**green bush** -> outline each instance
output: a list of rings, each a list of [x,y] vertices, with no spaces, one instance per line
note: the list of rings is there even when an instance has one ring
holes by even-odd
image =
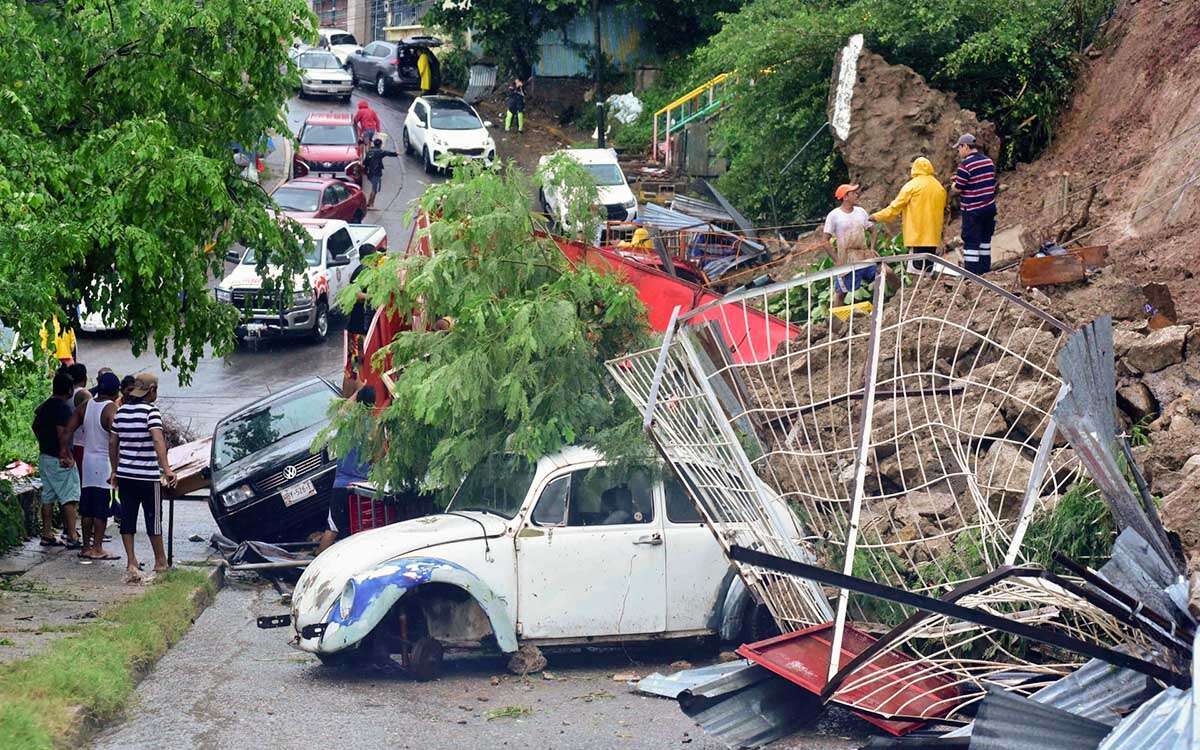
[[[761,218],[771,214],[793,220],[825,212],[830,186],[845,177],[827,129],[781,177],[780,169],[824,123],[834,57],[852,33],[863,33],[868,47],[894,63],[909,65],[938,87],[955,92],[959,101],[996,125],[1005,143],[1001,166],[1036,156],[1049,141],[1055,116],[1068,99],[1077,70],[1079,52],[1094,39],[1101,22],[1111,11],[1115,0],[856,0],[842,3],[787,0],[755,0],[734,14],[725,15],[722,30],[692,56],[699,73],[709,76],[728,71],[739,71],[735,85],[738,95],[718,122],[718,132],[726,146],[731,166],[720,182],[721,188],[746,214]]]

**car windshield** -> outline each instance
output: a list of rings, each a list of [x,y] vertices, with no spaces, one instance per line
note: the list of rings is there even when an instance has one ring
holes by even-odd
[[[357,141],[353,127],[349,124],[313,124],[305,127],[301,140],[303,145],[355,145]]]
[[[316,212],[319,206],[320,190],[297,187],[282,186],[271,195],[276,202],[283,210],[303,212]]]
[[[329,43],[332,45],[350,45],[357,46],[358,44],[353,34],[343,33],[338,34],[333,34],[329,36]]]
[[[341,65],[336,57],[332,54],[325,52],[306,52],[301,55],[299,59],[299,67],[305,69],[340,69]]]
[[[458,490],[446,512],[473,510],[493,513],[508,519],[513,518],[521,508],[536,471],[536,465],[519,456],[504,454],[487,459],[472,470]]]
[[[613,186],[625,184],[623,175],[619,167],[614,164],[586,164],[585,167],[595,181],[598,186]]]
[[[220,425],[214,437],[213,470],[219,470],[264,449],[277,442],[327,421],[327,412],[330,402],[337,397],[334,391],[323,383],[318,383],[288,398],[242,414]]]
[[[319,266],[321,259],[321,245],[310,238],[305,241],[303,250],[305,259],[309,266]],[[246,251],[242,258],[241,263],[245,265],[257,265],[256,253],[252,247]]]
[[[440,130],[470,130],[482,128],[483,126],[479,118],[472,112],[466,109],[450,108],[434,108],[432,112],[432,128]]]

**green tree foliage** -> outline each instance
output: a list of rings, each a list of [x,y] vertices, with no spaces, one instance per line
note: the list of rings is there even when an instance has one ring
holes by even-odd
[[[454,487],[468,471],[486,457],[506,451],[534,460],[569,444],[591,444],[626,456],[644,446],[634,410],[604,369],[604,360],[647,344],[646,315],[634,289],[612,274],[600,274],[586,264],[571,265],[550,238],[532,233],[545,225],[530,211],[531,181],[510,165],[497,172],[485,172],[463,164],[446,183],[428,187],[419,205],[434,218],[428,231],[432,255],[390,255],[358,278],[373,304],[399,310],[419,310],[428,330],[399,333],[374,359],[390,356],[395,367],[392,402],[373,420],[364,420],[358,407],[340,407],[332,425],[336,454],[354,445],[375,458],[373,480],[399,486],[420,482],[430,489]],[[536,178],[572,196],[566,223],[588,233],[593,216],[583,209],[595,200],[596,188],[575,162],[556,160]],[[339,301],[344,307],[352,303],[354,291],[346,290]]]
[[[828,207],[828,187],[845,175],[826,130],[782,176],[779,170],[825,121],[831,73],[836,53],[852,33],[863,33],[868,47],[893,62],[909,65],[938,87],[955,92],[960,103],[995,123],[1005,143],[1003,165],[1034,156],[1050,141],[1054,117],[1069,97],[1080,51],[1094,38],[1100,23],[1113,6],[1113,0],[861,0],[835,3],[815,0],[753,0],[736,13],[722,16],[724,25],[692,59],[705,75],[738,70],[736,95],[718,125],[731,165],[720,186],[742,209],[761,217],[795,221],[823,213]]]
[[[216,303],[206,285],[210,275],[221,274],[224,251],[234,240],[251,242],[288,275],[303,263],[295,236],[268,215],[269,199],[257,185],[242,179],[232,159],[230,144],[259,144],[269,131],[288,131],[280,109],[297,81],[285,54],[290,40],[313,34],[312,15],[301,0],[77,0],[68,3],[0,0],[5,38],[0,53],[0,183],[0,317],[27,342],[37,342],[40,326],[54,315],[67,320],[81,299],[113,320],[127,321],[135,354],[153,346],[165,365],[177,368],[185,379],[207,345],[220,354],[233,347],[234,310]]]
[[[568,21],[590,10],[590,0],[476,0],[471,2],[435,4],[422,21],[460,34],[470,32],[472,41],[481,44],[484,55],[496,59],[506,71],[523,78],[530,76],[538,54],[537,40],[546,32],[562,28]]]

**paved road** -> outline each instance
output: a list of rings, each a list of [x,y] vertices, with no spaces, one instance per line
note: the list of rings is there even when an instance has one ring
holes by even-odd
[[[127,338],[121,335],[81,336],[79,341],[78,356],[93,371],[106,365],[121,375],[147,370],[160,374],[160,406],[199,436],[209,434],[220,417],[247,403],[309,376],[324,375],[340,382],[344,353],[341,323],[337,321],[325,343],[317,344],[297,339],[265,343],[256,350],[243,347],[224,359],[206,355],[200,362],[188,387],[180,387],[176,372],[164,372],[152,351],[134,357]],[[382,224],[387,230],[392,248],[403,248],[411,231],[403,219],[412,200],[417,199],[432,180],[415,160],[403,157],[386,160],[383,187],[365,221]],[[379,113],[384,129],[395,144],[399,144],[403,118],[412,99],[401,94],[383,101],[373,93],[359,91],[348,105],[332,100],[292,99],[287,110],[288,122],[295,132],[309,112],[329,110],[352,111],[359,97],[368,98]]]
[[[524,680],[504,673],[502,659],[491,657],[452,657],[442,678],[430,683],[330,668],[286,645],[286,630],[256,630],[253,618],[286,610],[273,589],[231,576],[228,587],[137,689],[126,721],[103,732],[92,745],[98,750],[195,748],[199,750],[239,747],[457,750],[479,747],[591,748],[716,750],[722,746],[707,737],[671,701],[637,694],[623,682],[612,681],[613,673],[667,670],[671,659],[687,658],[699,664],[713,657],[713,650],[611,650],[550,654],[551,681],[534,676]],[[780,748],[853,748],[862,743],[864,723],[844,715],[812,732],[804,732],[776,745]],[[488,718],[488,712],[511,706],[532,709],[526,718]],[[491,685],[492,676],[502,677],[498,685]]]

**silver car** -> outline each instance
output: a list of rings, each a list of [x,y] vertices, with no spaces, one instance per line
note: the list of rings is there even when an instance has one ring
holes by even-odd
[[[420,91],[424,93],[436,93],[440,86],[440,66],[431,48],[441,46],[441,41],[433,37],[422,36],[411,38],[403,42],[376,41],[369,44],[348,57],[347,62],[356,85],[364,85],[374,88],[378,95],[385,96],[397,90]],[[428,85],[422,86],[420,58],[426,56],[429,67]]]
[[[317,49],[307,49],[300,52],[295,59],[301,75],[300,96],[321,95],[340,97],[344,101],[349,101],[353,85],[352,75],[343,68],[337,57],[331,52]]]

